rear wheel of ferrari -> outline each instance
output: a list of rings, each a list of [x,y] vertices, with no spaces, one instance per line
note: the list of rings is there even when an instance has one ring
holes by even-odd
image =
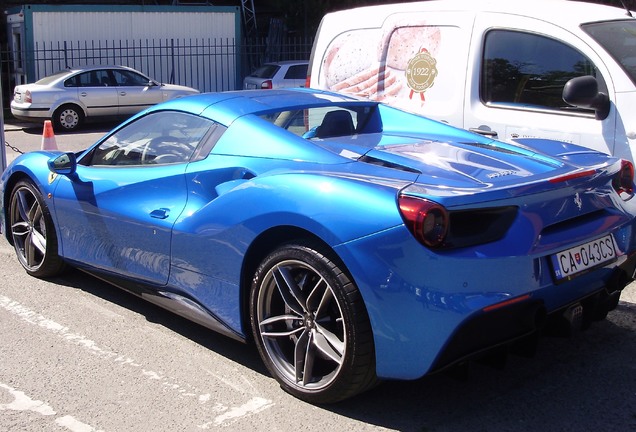
[[[360,294],[356,286],[339,266],[314,247],[297,244],[291,244],[280,248],[269,255],[259,267],[253,280],[250,299],[250,308],[252,329],[259,352],[270,372],[285,390],[299,398],[312,403],[332,403],[350,397],[367,389],[376,382],[373,337],[367,312]]]
[[[11,194],[9,211],[8,226],[10,230],[15,250],[19,261],[28,274],[37,277],[49,277],[57,274],[64,268],[64,263],[58,254],[56,234],[49,211],[38,189],[29,181],[21,181],[16,184]]]

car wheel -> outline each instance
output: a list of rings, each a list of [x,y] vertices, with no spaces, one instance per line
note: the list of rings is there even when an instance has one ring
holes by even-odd
[[[364,391],[376,383],[373,337],[367,312],[357,287],[340,267],[321,252],[319,248],[297,244],[291,244],[280,248],[269,255],[260,265],[253,280],[250,298],[250,309],[252,329],[259,352],[271,374],[277,379],[283,389],[299,398],[312,403],[333,403]]]
[[[82,123],[84,118],[82,110],[75,105],[63,105],[55,111],[53,118],[53,122],[56,129],[64,131],[71,131],[77,129]]]
[[[16,184],[11,194],[8,220],[14,247],[19,261],[28,274],[37,277],[49,277],[57,274],[64,268],[64,262],[58,254],[57,239],[51,216],[42,196],[35,186],[29,181],[21,181]]]

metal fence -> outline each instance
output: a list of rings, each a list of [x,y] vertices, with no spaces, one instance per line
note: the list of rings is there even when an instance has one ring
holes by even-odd
[[[99,41],[81,41],[53,43],[36,43],[33,51],[25,52],[0,51],[0,70],[2,78],[3,106],[8,108],[14,85],[31,82],[66,68],[88,65],[125,65],[138,70],[161,82],[184,85],[196,88],[203,92],[212,92],[239,89],[244,77],[263,62],[308,59],[313,40],[303,38],[284,38],[273,44],[271,40],[265,38],[237,43],[234,39],[182,39]]]

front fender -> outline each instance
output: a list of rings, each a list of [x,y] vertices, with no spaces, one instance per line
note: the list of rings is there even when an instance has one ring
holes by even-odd
[[[22,179],[27,178],[33,182],[45,199],[54,191],[56,176],[51,173],[48,168],[48,162],[51,158],[62,154],[62,152],[56,151],[35,151],[21,155],[12,162],[1,175],[0,180],[0,205],[2,209],[0,216],[0,229],[4,236],[10,241],[9,234],[6,226],[8,214],[7,215],[10,195],[16,183]],[[48,206],[53,206],[52,201],[47,201]]]

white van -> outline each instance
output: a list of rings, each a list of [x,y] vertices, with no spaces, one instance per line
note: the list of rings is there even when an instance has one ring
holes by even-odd
[[[572,142],[634,161],[636,141],[636,21],[626,9],[589,3],[561,0],[435,0],[419,2],[364,7],[327,14],[320,25],[312,52],[307,80],[310,87],[337,91],[377,100],[504,141],[537,137]]]

